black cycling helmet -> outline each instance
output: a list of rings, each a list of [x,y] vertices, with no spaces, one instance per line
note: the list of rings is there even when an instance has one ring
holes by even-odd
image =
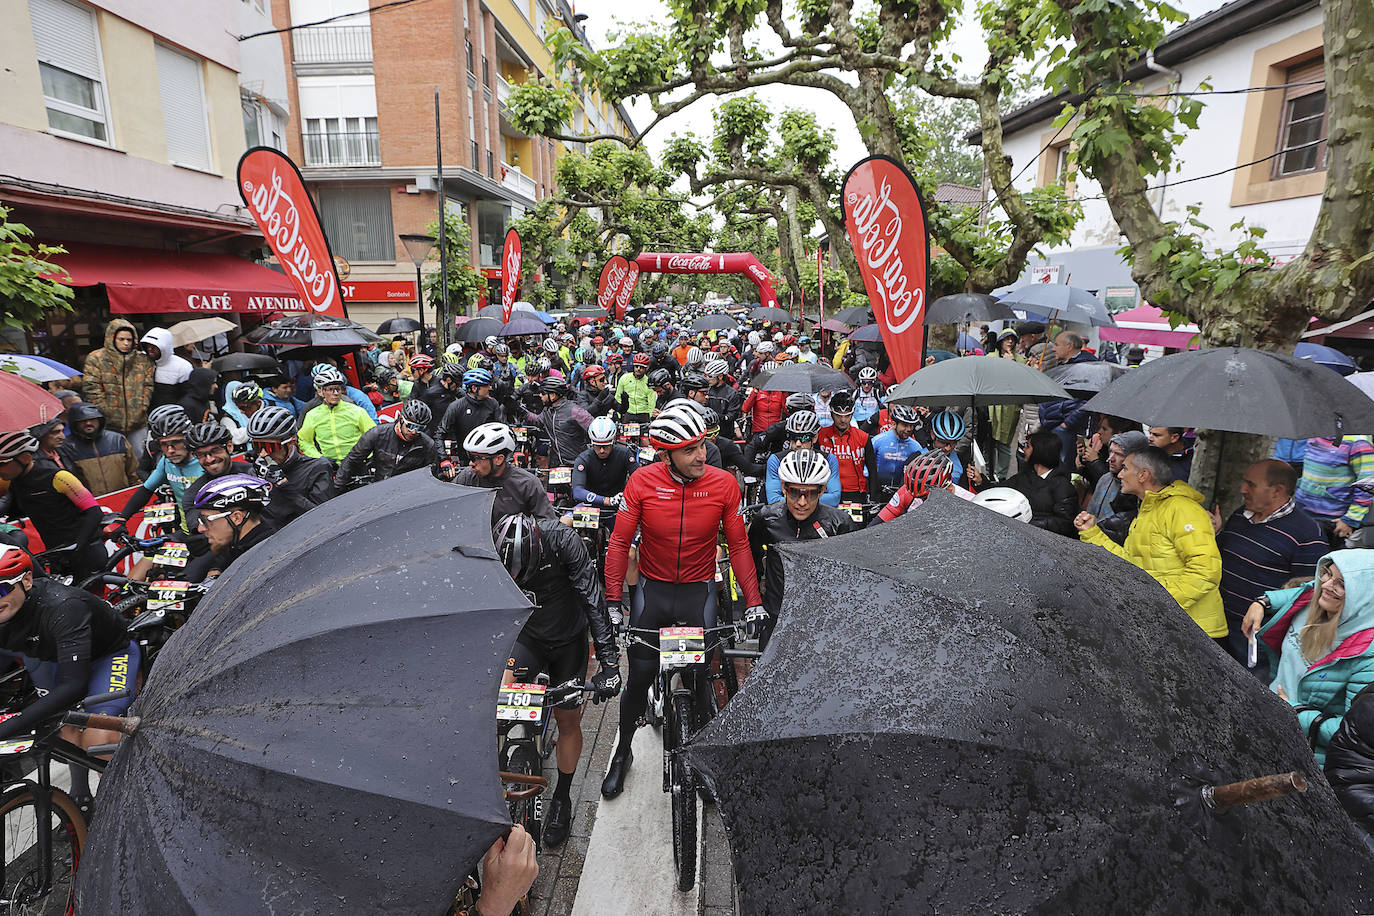
[[[497,551],[510,576],[517,584],[522,586],[528,582],[539,567],[542,550],[542,535],[535,520],[531,516],[518,514],[502,517],[495,526],[494,539]]]
[[[800,392],[789,395],[785,402],[786,412],[790,413],[802,410],[813,410],[815,405],[814,399],[810,394]]]
[[[889,406],[889,415],[893,422],[900,422],[911,425],[915,425],[920,421],[914,408],[908,405],[900,404],[894,404]]]
[[[653,345],[651,349],[652,355],[656,358],[663,359],[668,353],[668,347],[666,343],[658,342]]]
[[[251,439],[278,442],[286,442],[295,440],[297,431],[295,418],[287,409],[277,406],[267,406],[258,411],[249,419],[248,432]]]
[[[397,374],[395,370],[389,366],[379,365],[374,371],[374,378],[377,383],[381,385],[386,385],[397,378]]]
[[[452,362],[447,362],[438,370],[437,374],[440,380],[449,379],[461,383],[464,374],[466,370],[461,364]]]
[[[163,405],[172,408],[154,420],[150,415],[149,424],[149,434],[155,441],[166,437],[184,436],[190,431],[193,425],[184,408],[177,405]]]
[[[428,427],[432,420],[432,411],[428,404],[421,400],[413,399],[406,402],[399,412],[398,416],[412,426],[423,428]]]
[[[647,383],[654,388],[659,388],[671,385],[672,381],[671,375],[667,369],[656,369],[649,373],[647,377]]]
[[[541,394],[552,394],[566,398],[570,392],[570,386],[566,378],[559,376],[551,376],[541,382],[540,391]]]
[[[209,422],[194,425],[186,434],[187,446],[193,450],[215,445],[222,445],[228,447],[233,440],[229,430],[219,423]]]
[[[710,387],[710,383],[705,376],[697,372],[687,372],[683,374],[680,383],[680,387],[685,391],[694,391],[705,390]]]
[[[829,404],[832,413],[848,414],[852,414],[854,410],[854,399],[853,394],[849,391],[839,391],[832,395]]]

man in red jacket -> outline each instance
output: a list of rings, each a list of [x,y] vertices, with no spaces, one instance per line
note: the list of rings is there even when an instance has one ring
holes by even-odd
[[[788,392],[776,391],[766,391],[755,388],[744,401],[741,409],[743,413],[751,416],[750,430],[751,434],[764,432],[771,426],[781,420]]]
[[[724,526],[731,565],[748,603],[746,618],[752,630],[766,619],[745,525],[740,512],[741,493],[733,474],[706,464],[705,426],[700,414],[687,406],[665,408],[652,422],[648,438],[661,459],[634,472],[628,480],[607,552],[605,571],[607,603],[613,620],[619,619],[629,548],[637,530],[641,533],[638,560],[640,583],[634,594],[630,623],[636,629],[655,630],[667,626],[715,627],[717,614],[715,585],[717,532]],[[630,744],[647,704],[647,692],[658,669],[657,637],[651,637],[652,647],[635,644],[628,649],[629,673],[621,703],[619,740],[601,790],[605,798],[619,795],[633,757]],[[707,650],[715,643],[708,633]]]
[[[852,392],[842,391],[831,396],[830,405],[833,425],[821,429],[818,442],[821,449],[836,456],[839,466],[842,502],[867,502],[870,476],[876,467],[876,456],[868,434],[852,425],[854,402]]]

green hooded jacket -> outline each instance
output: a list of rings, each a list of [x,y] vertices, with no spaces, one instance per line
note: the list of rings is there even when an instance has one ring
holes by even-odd
[[[92,351],[87,357],[84,366],[83,392],[85,401],[100,408],[108,428],[120,432],[128,432],[145,425],[154,385],[154,364],[138,347],[138,333],[129,321],[116,317],[107,324],[103,348]],[[114,344],[115,333],[121,329],[127,329],[134,337],[134,349],[128,354],[119,353]]]

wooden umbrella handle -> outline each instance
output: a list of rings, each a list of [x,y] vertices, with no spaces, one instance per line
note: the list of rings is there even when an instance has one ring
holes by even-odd
[[[1217,810],[1264,801],[1283,796],[1295,792],[1306,792],[1307,780],[1298,771],[1267,775],[1224,785],[1204,787],[1203,792],[1204,800],[1209,808]]]

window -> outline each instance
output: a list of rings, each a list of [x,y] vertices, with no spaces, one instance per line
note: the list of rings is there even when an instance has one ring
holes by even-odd
[[[251,148],[262,145],[259,127],[259,115],[257,102],[244,95],[241,99],[246,148]]]
[[[483,56],[482,61],[482,86],[490,88],[491,84],[489,60],[486,56]]]
[[[1327,137],[1326,98],[1323,59],[1319,59],[1288,69],[1285,78],[1284,105],[1277,147],[1279,153],[1274,166],[1274,177],[1279,178],[1324,169]]]
[[[210,144],[202,84],[200,60],[158,44],[156,54],[159,86],[167,148],[167,158],[170,163],[206,171],[211,169]]]
[[[391,208],[391,192],[389,186],[365,187],[319,187],[318,202],[322,225],[333,252],[351,262],[364,261],[394,262],[396,257]]]
[[[305,118],[304,140],[306,164],[311,167],[354,166],[380,166],[380,145],[376,117]]]
[[[93,10],[64,0],[30,0],[29,5],[37,58],[50,128],[57,133],[81,137],[102,142],[109,142],[109,121],[96,19]]]
[[[466,64],[467,72],[471,74],[474,73],[474,50],[471,40],[466,40],[465,44]]]

